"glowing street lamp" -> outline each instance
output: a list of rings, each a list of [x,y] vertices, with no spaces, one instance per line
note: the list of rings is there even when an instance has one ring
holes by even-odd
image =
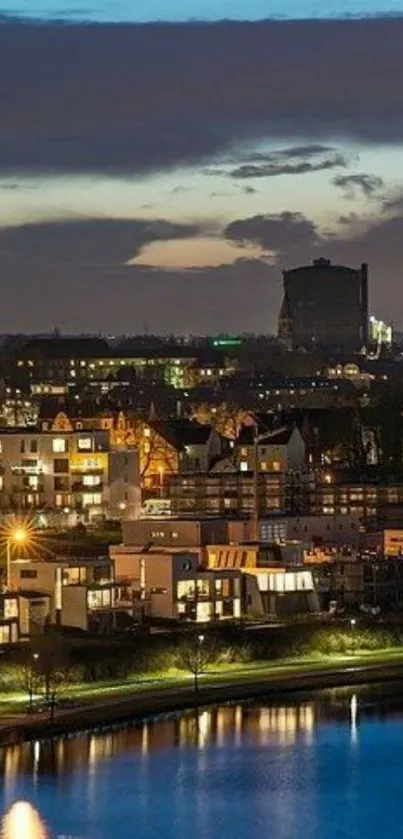
[[[21,527],[17,527],[8,534],[6,541],[7,563],[7,588],[10,589],[11,585],[11,558],[12,546],[17,545],[23,545],[27,543],[29,536],[28,532],[25,528]]]
[[[355,618],[351,618],[350,621],[350,626],[352,633],[352,651],[354,655],[355,653],[355,641],[354,632],[356,624],[356,620]]]

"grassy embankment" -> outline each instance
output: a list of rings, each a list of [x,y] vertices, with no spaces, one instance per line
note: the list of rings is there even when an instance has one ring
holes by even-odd
[[[300,657],[286,657],[273,661],[264,661],[221,663],[214,663],[206,666],[199,678],[200,686],[210,687],[247,682],[252,684],[261,681],[268,684],[277,682],[281,683],[282,679],[337,671],[346,672],[346,682],[348,682],[348,673],[353,669],[369,667],[401,667],[403,677],[403,650],[401,646],[378,650],[358,650],[349,654],[320,654],[314,653]],[[78,706],[100,705],[114,701],[124,700],[148,692],[173,691],[191,687],[194,676],[174,666],[168,669],[153,673],[142,674],[118,680],[104,680],[91,683],[74,683],[64,691],[62,696],[63,700],[68,699]],[[27,694],[20,690],[7,690],[0,693],[0,720],[12,717],[24,716],[27,708]]]

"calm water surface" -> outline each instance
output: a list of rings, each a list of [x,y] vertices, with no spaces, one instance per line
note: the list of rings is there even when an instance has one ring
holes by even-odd
[[[364,17],[368,15],[397,14],[403,13],[403,0],[251,0],[247,3],[243,0],[5,0],[0,6],[0,14],[20,15],[32,18],[81,21],[85,20],[101,22],[139,22],[160,20],[169,21],[185,21],[190,19],[217,20],[225,18],[244,20],[256,20],[264,18],[284,18],[288,19],[305,18]]]
[[[130,836],[139,839],[262,839],[393,839],[401,834],[403,757],[403,685],[396,684],[386,697],[379,689],[333,691],[280,704],[222,706],[158,720],[101,733],[80,735],[48,743],[35,743],[0,751],[2,839],[125,839]]]

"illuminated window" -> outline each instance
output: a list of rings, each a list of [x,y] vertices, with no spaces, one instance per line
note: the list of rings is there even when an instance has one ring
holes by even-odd
[[[18,605],[17,600],[13,599],[5,599],[4,604],[4,617],[7,619],[18,617]]]
[[[102,497],[101,493],[83,493],[83,506],[100,506],[102,503]]]
[[[101,476],[97,475],[84,475],[83,478],[83,484],[84,486],[93,487],[98,486],[101,482]]]
[[[194,600],[196,595],[196,585],[195,580],[182,580],[177,583],[177,599],[179,600],[190,599]]]
[[[275,472],[280,472],[281,470],[281,463],[278,461],[273,461],[273,465],[272,463],[274,473]]]
[[[241,461],[240,464],[240,471],[245,472],[249,471],[248,470],[248,465],[247,461]]]
[[[77,446],[79,451],[91,451],[93,447],[93,441],[91,437],[83,437],[79,438]]]
[[[196,620],[199,622],[206,622],[211,620],[213,616],[213,606],[212,602],[198,602],[196,608]]]
[[[265,461],[261,461],[260,467],[262,471],[266,471],[267,469],[267,462]]]
[[[87,603],[89,609],[94,609],[111,606],[111,591],[108,589],[101,589],[96,591],[89,591],[87,597]]]
[[[0,644],[6,644],[10,642],[11,638],[11,630],[10,626],[0,626]]]
[[[149,430],[151,429],[147,427],[145,428],[144,429],[144,436],[146,437],[150,437],[151,431]]]
[[[209,596],[210,594],[210,584],[208,579],[204,579],[206,580],[198,580],[197,583],[197,590],[198,596],[203,597]]]
[[[64,438],[53,438],[52,441],[52,451],[55,453],[65,453],[68,449],[67,444],[67,440]]]

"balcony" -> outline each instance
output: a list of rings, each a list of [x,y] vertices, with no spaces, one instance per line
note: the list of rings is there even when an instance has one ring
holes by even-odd
[[[104,468],[101,466],[93,466],[75,465],[70,467],[70,471],[72,475],[77,475],[81,476],[88,475],[104,475]]]
[[[102,493],[104,488],[103,482],[98,483],[95,485],[88,485],[84,484],[82,480],[77,480],[72,483],[71,488],[72,493],[87,493],[91,494],[98,493]]]
[[[11,465],[11,471],[13,475],[19,476],[23,476],[28,475],[37,476],[43,474],[43,469],[42,465],[38,461],[32,460],[32,462],[15,464]]]
[[[11,495],[18,494],[24,494],[28,495],[29,494],[36,495],[44,493],[44,488],[43,484],[39,484],[39,485],[35,487],[22,485],[23,484],[13,484],[11,488]]]

